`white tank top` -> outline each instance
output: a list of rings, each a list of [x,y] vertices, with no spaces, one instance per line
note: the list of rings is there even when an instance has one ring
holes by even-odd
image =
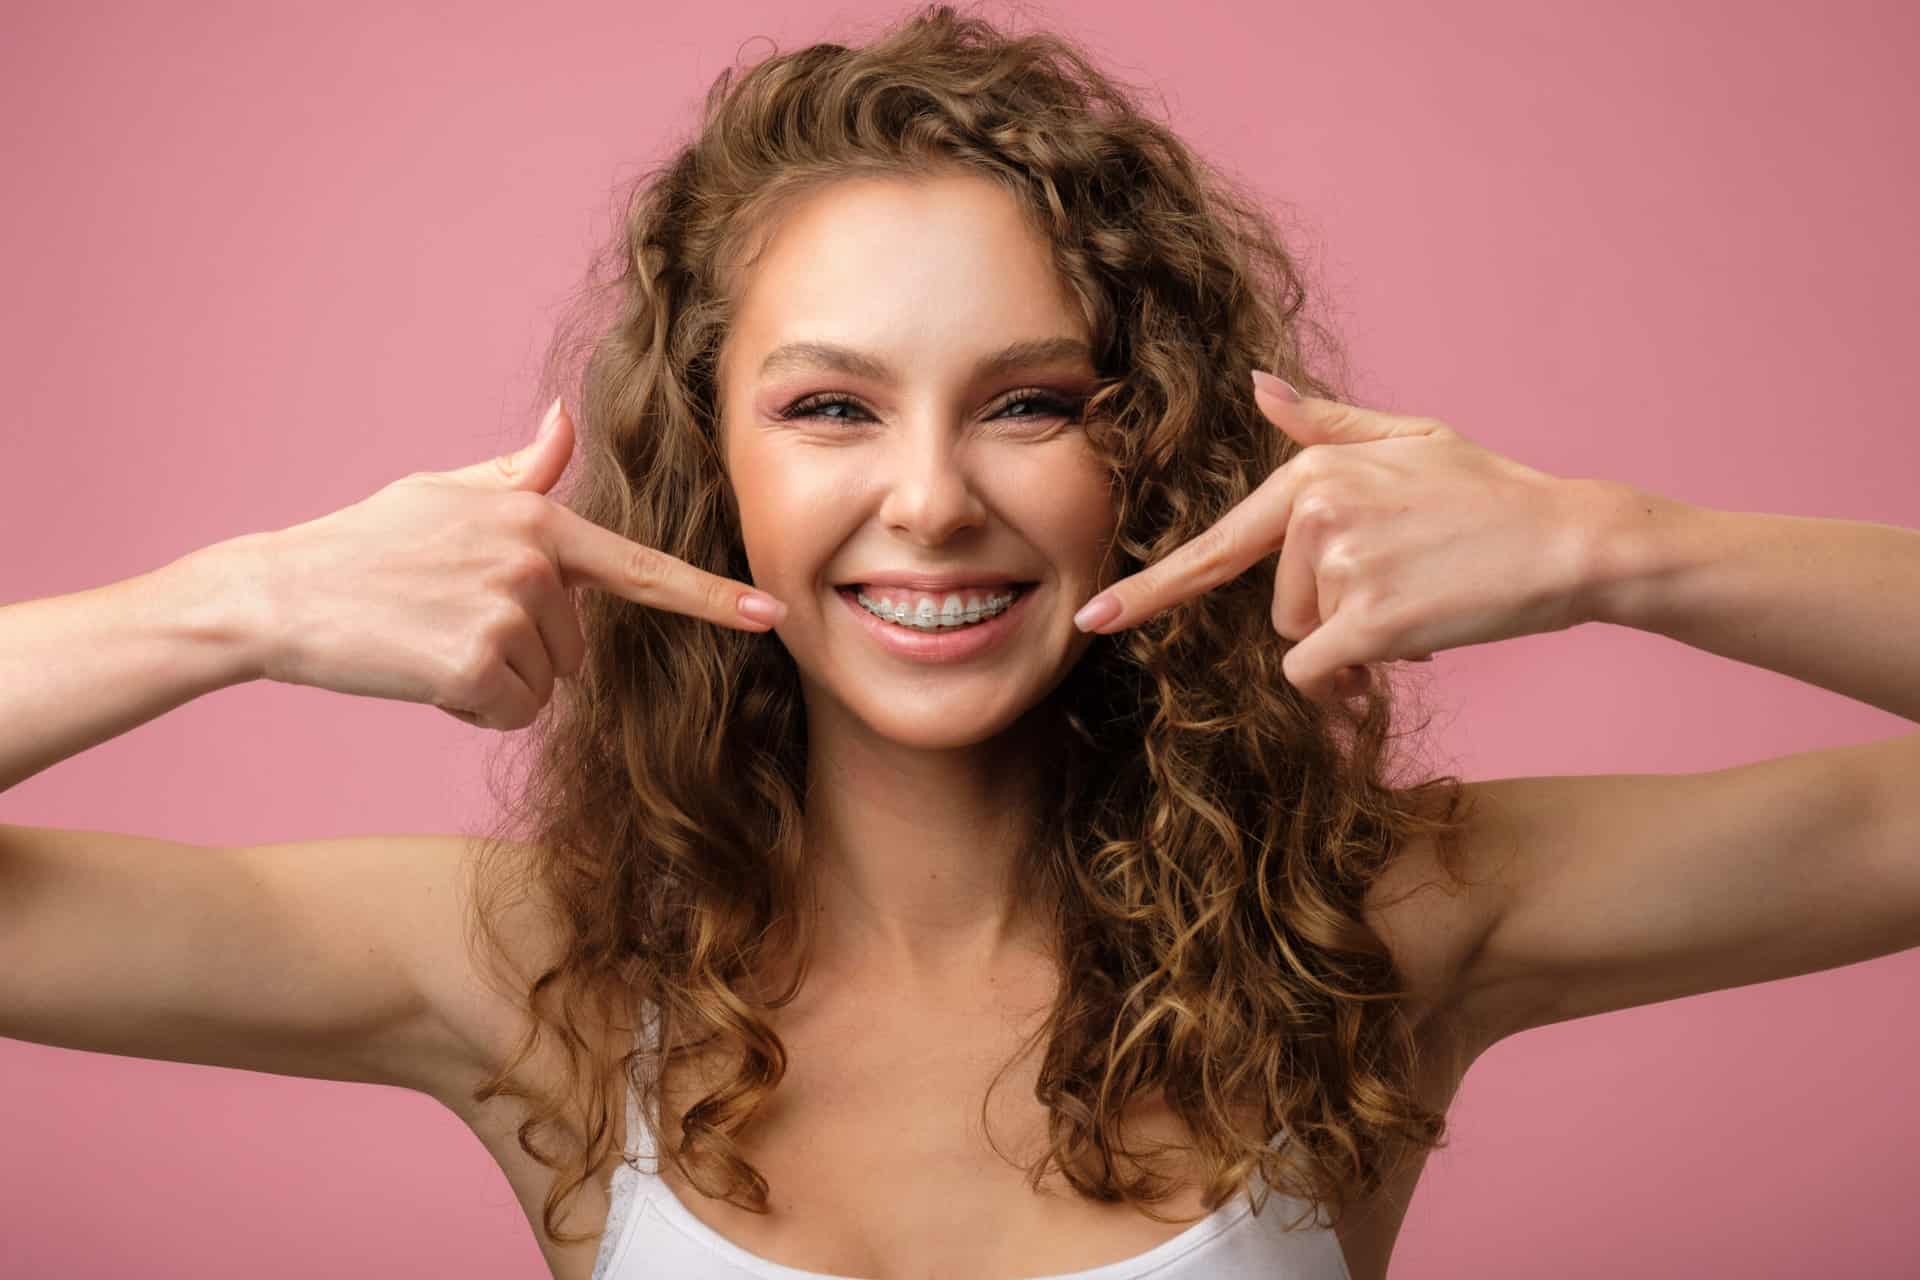
[[[693,1214],[657,1174],[651,1137],[640,1116],[636,1097],[629,1086],[626,1104],[627,1160],[617,1163],[609,1179],[610,1208],[591,1280],[744,1280],[854,1280],[795,1268],[767,1260],[730,1241]],[[1244,1190],[1177,1235],[1142,1253],[1114,1263],[1030,1280],[1234,1280],[1352,1280],[1336,1235],[1318,1215],[1290,1233],[1284,1225],[1305,1209],[1301,1200],[1272,1191],[1256,1216]]]

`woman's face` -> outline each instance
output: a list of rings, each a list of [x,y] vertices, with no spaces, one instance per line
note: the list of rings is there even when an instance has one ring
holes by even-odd
[[[1115,520],[1106,473],[1072,416],[1095,384],[1085,320],[1010,195],[987,180],[969,175],[923,179],[850,179],[811,193],[787,208],[745,280],[719,368],[725,449],[753,580],[790,608],[776,632],[797,662],[812,715],[842,709],[884,738],[923,749],[972,745],[999,734],[1055,687],[1091,643],[1070,618],[1095,591]]]

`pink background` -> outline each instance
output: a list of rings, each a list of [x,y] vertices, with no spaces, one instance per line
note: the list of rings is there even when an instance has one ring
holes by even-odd
[[[549,326],[607,224],[611,189],[682,137],[711,78],[735,57],[866,30],[896,9],[859,4],[796,16],[789,5],[68,4],[13,3],[0,42],[5,386],[12,400],[0,478],[0,601],[59,594],[137,574],[212,541],[315,517],[414,469],[445,469],[516,446],[536,421],[532,376]],[[1111,69],[1162,92],[1174,127],[1290,215],[1350,346],[1361,402],[1440,417],[1485,445],[1555,474],[1607,476],[1703,505],[1920,525],[1914,156],[1920,19],[1904,4],[1088,3],[1037,5],[1033,12],[1084,37]],[[1394,1277],[1883,1275],[1920,1266],[1910,1196],[1920,1179],[1920,1108],[1913,1091],[1920,953],[1543,1029],[1501,1045],[1480,1062],[1457,1100],[1453,1148],[1433,1158],[1397,1250]],[[0,1043],[0,1272],[20,1276],[539,1276],[544,1265],[505,1180],[457,1119],[412,1093]],[[483,812],[482,734],[425,707],[260,684],[215,693],[29,780],[0,798],[0,822],[132,831],[209,844],[455,828]],[[1691,771],[1911,731],[1909,723],[1836,695],[1625,628],[1601,625],[1441,655],[1435,763],[1468,775]]]

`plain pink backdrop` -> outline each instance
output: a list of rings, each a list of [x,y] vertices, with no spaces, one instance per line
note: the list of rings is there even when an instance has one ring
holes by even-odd
[[[0,452],[0,601],[66,593],[146,571],[204,544],[336,510],[410,470],[450,468],[515,446],[535,425],[534,376],[550,325],[608,224],[612,190],[686,134],[703,90],[725,65],[825,37],[860,37],[900,9],[862,4],[799,13],[783,4],[79,4],[13,1],[0,28],[5,449]],[[1351,354],[1358,401],[1443,418],[1474,440],[1554,474],[1607,476],[1702,505],[1920,525],[1915,218],[1920,12],[1906,4],[1189,3],[1072,3],[1032,9],[1163,100],[1174,128],[1273,203],[1316,273]],[[1920,953],[1546,1028],[1500,1045],[1469,1075],[1398,1243],[1395,1278],[1889,1275],[1920,1270],[1910,1197],[1920,1178]],[[540,1276],[544,1265],[504,1177],[456,1118],[403,1091],[79,1053],[0,1042],[0,1272],[11,1277]],[[465,827],[484,814],[483,735],[428,708],[263,684],[222,690],[31,779],[0,797],[0,822],[131,831],[209,845]],[[1908,722],[1821,690],[1618,626],[1596,626],[1444,654],[1436,662],[1434,763],[1468,776],[1700,770],[1912,731]]]

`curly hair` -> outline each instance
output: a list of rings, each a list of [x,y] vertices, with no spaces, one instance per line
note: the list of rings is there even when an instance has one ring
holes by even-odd
[[[1362,703],[1333,712],[1303,697],[1282,674],[1286,642],[1270,621],[1277,552],[1234,581],[1091,646],[1048,701],[1050,808],[1023,847],[1017,875],[1051,914],[1062,982],[1046,1022],[1036,1096],[1048,1110],[1048,1149],[1025,1169],[1034,1188],[1055,1164],[1080,1195],[1150,1208],[1177,1189],[1122,1143],[1117,1120],[1129,1102],[1158,1094],[1191,1131],[1213,1207],[1260,1172],[1269,1187],[1341,1213],[1443,1140],[1446,1117],[1417,1101],[1414,1029],[1389,949],[1361,913],[1367,890],[1410,836],[1434,836],[1445,857],[1460,827],[1461,780],[1449,773],[1403,788],[1387,777],[1395,690],[1377,669]],[[863,46],[818,43],[718,75],[694,138],[626,190],[620,231],[595,260],[584,307],[554,341],[543,378],[549,395],[579,357],[580,454],[566,503],[585,518],[713,573],[748,579],[737,508],[723,465],[715,372],[747,246],[793,196],[849,176],[973,173],[999,183],[1031,218],[1091,324],[1099,383],[1083,412],[1088,441],[1108,468],[1119,523],[1110,553],[1123,575],[1160,559],[1216,522],[1300,448],[1260,417],[1246,393],[1252,368],[1274,370],[1308,394],[1345,400],[1323,367],[1341,359],[1325,328],[1305,317],[1303,274],[1265,209],[1197,157],[1071,41],[1050,32],[1013,34],[942,4],[918,11]],[[670,1133],[664,1078],[698,1051],[718,1052],[731,1071],[676,1119],[681,1139],[656,1147],[700,1193],[766,1213],[769,1187],[735,1142],[785,1074],[786,1050],[763,1015],[794,997],[757,984],[811,944],[802,848],[806,734],[797,668],[774,633],[735,631],[596,592],[577,600],[589,656],[520,741],[531,759],[481,844],[469,941],[501,957],[499,900],[514,885],[537,893],[559,938],[551,965],[514,989],[527,1026],[511,1060],[471,1095],[528,1099],[519,1145],[555,1175],[542,1224],[556,1242],[565,1204],[613,1153],[611,1112],[629,1083],[654,1134]],[[550,1097],[515,1076],[549,1030],[568,1051],[573,1091]],[[635,1022],[644,1007],[660,1034],[613,1062],[580,1034],[582,1024]],[[1229,1123],[1235,1109],[1257,1108],[1267,1124],[1254,1136]],[[548,1130],[573,1140],[571,1159],[542,1149]]]

